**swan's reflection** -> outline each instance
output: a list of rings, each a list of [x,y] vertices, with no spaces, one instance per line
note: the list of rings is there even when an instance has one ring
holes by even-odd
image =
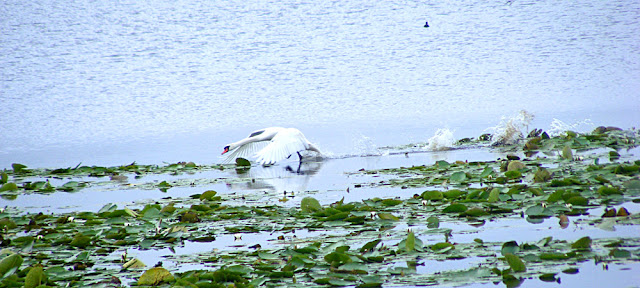
[[[255,190],[268,191],[277,193],[292,192],[305,191],[309,181],[321,168],[323,163],[320,161],[315,161],[311,162],[306,162],[290,163],[271,166],[252,166],[249,170],[238,169],[233,173],[236,178],[249,178],[250,180],[237,183],[227,183],[228,188],[232,190]]]

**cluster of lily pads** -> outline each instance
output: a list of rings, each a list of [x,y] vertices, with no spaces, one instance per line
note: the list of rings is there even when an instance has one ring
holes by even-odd
[[[72,286],[163,286],[208,287],[302,286],[317,285],[371,287],[386,285],[458,285],[481,282],[503,282],[511,288],[530,278],[557,282],[563,274],[578,274],[580,263],[587,261],[602,263],[627,263],[640,261],[640,237],[593,238],[588,236],[572,241],[544,237],[532,242],[519,243],[515,241],[493,242],[478,238],[468,242],[455,242],[452,229],[440,227],[442,223],[466,223],[480,226],[489,221],[524,217],[533,224],[555,217],[562,228],[574,218],[590,226],[640,225],[640,218],[623,207],[640,202],[640,162],[624,152],[640,144],[638,132],[604,128],[588,134],[569,133],[552,138],[541,132],[533,132],[523,145],[495,148],[510,150],[506,159],[478,162],[439,162],[429,165],[369,171],[354,171],[353,175],[385,175],[387,180],[357,184],[382,189],[424,187],[425,191],[407,198],[373,198],[358,202],[322,205],[313,197],[304,197],[296,207],[262,204],[243,204],[210,190],[179,199],[156,199],[140,208],[131,208],[108,204],[98,211],[49,214],[24,213],[12,207],[5,207],[0,214],[0,287]],[[90,181],[52,187],[46,177],[96,177],[156,174],[166,175],[210,169],[236,169],[231,166],[199,166],[192,163],[179,163],[163,166],[134,164],[117,167],[80,167],[50,170],[29,169],[20,163],[2,172],[0,196],[13,197],[22,193],[51,193],[93,185]],[[263,240],[253,245],[240,244],[187,255],[166,255],[160,263],[144,263],[135,257],[134,251],[173,249],[193,243],[216,243],[230,234],[237,240],[258,234]],[[427,273],[428,266],[445,261],[467,262],[459,269]],[[605,207],[603,215],[587,215],[590,209]],[[481,140],[466,140],[459,145],[467,145]],[[198,264],[194,269],[179,268],[189,264]],[[163,181],[162,185],[168,188],[176,184]],[[45,180],[28,181],[38,177]]]

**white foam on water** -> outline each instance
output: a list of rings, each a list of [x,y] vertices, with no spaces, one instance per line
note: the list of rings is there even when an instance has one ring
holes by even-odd
[[[456,140],[455,140],[453,131],[447,128],[441,128],[436,131],[434,136],[428,139],[428,143],[426,149],[430,151],[438,151],[447,150],[451,149],[454,145]]]
[[[493,136],[491,145],[515,144],[521,139],[523,139],[529,125],[535,116],[527,111],[522,109],[518,114],[510,117],[503,116],[500,123],[496,126],[485,129],[485,131],[492,131]]]
[[[558,119],[554,118],[550,125],[550,128],[547,132],[551,137],[558,136],[562,134],[567,131],[585,132],[594,129],[595,125],[590,119],[586,119],[570,124],[564,122]]]

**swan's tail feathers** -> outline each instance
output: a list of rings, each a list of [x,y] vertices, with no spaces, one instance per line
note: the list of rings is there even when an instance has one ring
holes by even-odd
[[[238,147],[231,151],[227,152],[222,162],[224,164],[229,164],[234,163],[236,158],[243,158],[248,159],[254,156],[258,151],[262,149],[270,143],[268,142],[262,141],[260,142],[252,142]]]
[[[320,157],[323,154],[316,146],[311,143],[308,143],[308,147],[307,150],[313,151],[318,153]]]

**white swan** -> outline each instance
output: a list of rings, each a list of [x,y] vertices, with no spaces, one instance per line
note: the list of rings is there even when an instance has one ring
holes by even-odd
[[[306,138],[298,129],[292,128],[270,127],[252,132],[248,137],[236,142],[226,145],[222,154],[229,153],[223,162],[230,163],[239,157],[248,158],[246,157],[255,156],[257,162],[263,165],[270,165],[287,158],[297,152],[300,160],[303,160],[300,151],[310,150],[320,154],[322,153],[310,142]]]

